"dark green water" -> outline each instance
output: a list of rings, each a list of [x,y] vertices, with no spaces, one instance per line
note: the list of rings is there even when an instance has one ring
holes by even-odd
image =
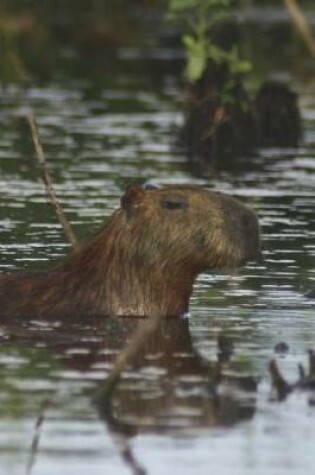
[[[182,121],[179,87],[176,76],[166,71],[174,51],[152,51],[150,59],[143,58],[138,50],[124,49],[107,78],[104,69],[96,67],[104,76],[86,73],[75,57],[63,57],[64,69],[44,85],[32,87],[22,94],[12,87],[2,91],[0,97],[0,271],[46,268],[66,254],[69,248],[47,202],[32,153],[28,132],[19,117],[31,112],[35,115],[60,201],[78,235],[83,239],[102,223],[118,205],[124,185],[131,182],[178,183],[198,184],[238,196],[257,211],[262,226],[265,261],[263,265],[251,264],[232,275],[206,273],[197,280],[188,320],[172,324],[157,335],[151,348],[139,357],[135,368],[126,373],[113,401],[112,419],[106,420],[100,415],[101,409],[92,403],[93,394],[108,372],[113,358],[131,333],[134,325],[128,321],[76,322],[71,324],[34,322],[0,325],[0,475],[23,474],[29,462],[36,421],[42,413],[44,417],[31,474],[51,475],[71,471],[77,475],[138,473],[139,465],[151,474],[266,474],[308,474],[314,471],[314,406],[311,392],[295,392],[283,403],[269,401],[272,395],[267,363],[275,356],[288,381],[296,381],[299,362],[307,366],[307,350],[315,344],[315,304],[304,296],[315,284],[315,86],[299,83],[306,138],[299,150],[262,150],[260,155],[241,160],[236,170],[223,172],[208,181],[194,178],[187,169],[185,156],[172,148],[176,128]],[[249,393],[225,380],[214,398],[211,369],[217,360],[217,337],[222,331],[234,340],[235,350],[230,362],[224,364],[224,374],[236,377],[251,375],[259,379],[257,391]],[[290,350],[281,356],[275,354],[273,345],[285,340]]]

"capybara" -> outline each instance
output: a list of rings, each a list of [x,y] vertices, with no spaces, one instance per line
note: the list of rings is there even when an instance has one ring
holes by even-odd
[[[187,312],[194,281],[198,274],[208,269],[239,266],[260,255],[260,241],[258,220],[255,213],[231,197],[192,186],[175,186],[158,189],[146,189],[136,186],[129,186],[121,199],[121,207],[113,213],[106,225],[76,251],[62,264],[51,271],[44,273],[5,274],[0,276],[0,317],[56,318],[83,316],[119,315],[124,316],[150,316],[154,315],[179,316]]]

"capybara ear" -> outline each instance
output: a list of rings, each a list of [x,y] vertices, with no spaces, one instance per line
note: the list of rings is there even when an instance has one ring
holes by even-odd
[[[145,193],[144,189],[139,186],[131,186],[133,185],[126,187],[125,194],[122,196],[121,201],[121,207],[125,209],[130,209],[131,206],[139,204],[143,200]]]

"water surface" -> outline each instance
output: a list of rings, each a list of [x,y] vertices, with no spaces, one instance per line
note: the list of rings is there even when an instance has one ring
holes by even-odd
[[[164,326],[138,357],[135,366],[125,373],[113,399],[110,418],[105,417],[101,407],[92,403],[94,393],[106,376],[117,353],[139,322],[109,319],[103,322],[12,322],[0,326],[0,474],[23,474],[29,462],[36,421],[41,417],[40,437],[33,462],[32,474],[51,475],[71,470],[77,474],[141,473],[141,467],[151,474],[207,474],[210,470],[222,474],[310,474],[314,469],[314,396],[308,391],[296,391],[284,402],[275,402],[267,366],[275,356],[286,378],[291,382],[298,378],[297,364],[307,365],[307,350],[314,346],[315,324],[315,305],[304,295],[315,287],[315,89],[299,84],[305,129],[304,143],[300,148],[287,150],[262,150],[254,156],[241,159],[233,171],[222,171],[208,180],[191,176],[184,155],[174,147],[175,132],[182,120],[181,90],[176,76],[166,72],[165,64],[173,54],[153,55],[159,75],[146,74],[146,58],[125,49],[111,78],[95,85],[93,78],[59,77],[21,93],[12,87],[0,93],[0,270],[4,272],[25,269],[46,269],[68,252],[69,247],[47,202],[34,158],[27,128],[21,116],[31,112],[36,116],[41,137],[60,201],[79,238],[84,239],[106,219],[118,205],[125,183],[177,183],[198,184],[237,196],[257,211],[262,227],[265,264],[252,263],[232,275],[208,273],[198,278],[187,319]],[[220,363],[223,374],[220,386],[215,387],[218,355],[216,338],[222,333],[233,340],[235,350],[229,361]],[[274,345],[284,340],[290,348],[284,355],[275,354]],[[257,380],[257,388],[246,385],[246,378]]]

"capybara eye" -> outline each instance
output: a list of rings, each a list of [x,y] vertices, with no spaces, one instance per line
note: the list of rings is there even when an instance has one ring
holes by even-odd
[[[155,190],[159,189],[160,188],[156,185],[148,183],[149,184],[144,185],[144,190],[148,191]]]
[[[160,204],[163,209],[174,210],[180,209],[184,209],[189,207],[188,202],[179,198],[167,198],[169,199],[162,200],[160,203]]]

